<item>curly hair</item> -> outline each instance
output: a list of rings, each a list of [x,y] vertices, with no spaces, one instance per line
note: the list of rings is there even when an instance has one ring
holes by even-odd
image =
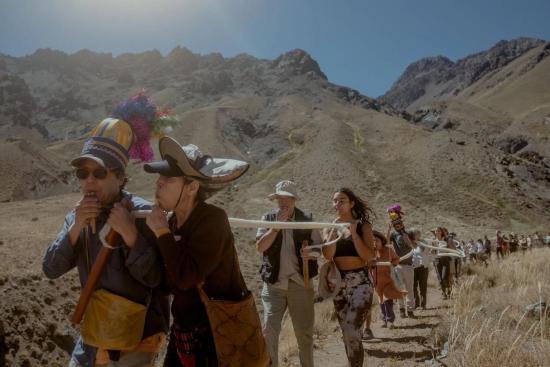
[[[358,197],[350,188],[343,187],[335,191],[337,193],[341,193],[347,196],[350,202],[355,203],[351,209],[352,216],[356,219],[359,219],[363,223],[371,223],[371,218],[376,218],[374,211],[367,205],[365,201]]]

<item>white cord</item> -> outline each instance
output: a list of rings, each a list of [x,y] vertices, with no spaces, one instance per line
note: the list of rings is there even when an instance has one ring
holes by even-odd
[[[334,244],[340,240],[344,236],[344,231],[348,229],[350,225],[349,223],[333,223],[311,222],[282,222],[272,221],[250,220],[235,218],[229,218],[229,222],[233,227],[248,228],[264,228],[287,229],[317,229],[332,228],[338,230],[338,237],[335,239],[324,243],[312,245],[304,247],[304,250],[311,251],[310,257],[317,258],[321,256],[321,253],[313,250],[321,249],[326,246]]]
[[[106,237],[110,231],[111,229],[111,227],[107,222],[103,227],[99,234],[99,238],[103,246],[112,250],[117,248],[108,244],[107,240],[106,242]]]
[[[228,218],[230,225],[237,228],[262,228],[285,229],[317,229],[332,228],[338,230],[338,238],[321,244],[317,244],[304,247],[304,250],[317,250],[330,245],[334,244],[342,238],[345,230],[350,227],[350,223],[334,223],[312,222],[283,222],[271,221],[251,220],[236,218]],[[416,242],[424,247],[437,250],[439,252],[436,256],[440,257],[444,256],[449,257],[466,257],[462,251],[446,248],[430,246],[422,241],[426,240],[420,240]],[[151,210],[136,210],[132,212],[136,218],[144,218],[151,213]],[[414,254],[412,250],[400,258],[400,262],[409,258]],[[377,262],[376,266],[391,266],[391,262]],[[315,258],[320,257],[320,253],[316,251],[312,251],[310,256]],[[446,241],[437,241],[444,243]],[[456,239],[455,242],[459,243]]]
[[[243,219],[237,218],[229,218],[229,223],[234,227],[257,228],[291,229],[315,229],[332,228],[336,229],[343,230],[349,227],[351,225],[348,223],[332,223],[310,222],[282,222],[272,221],[250,220]]]
[[[446,241],[436,240],[429,240],[421,239],[417,241],[416,242],[421,246],[430,249],[437,250],[439,253],[435,256],[438,257],[461,257],[461,258],[465,257],[465,255],[463,251],[455,249],[452,249],[444,247],[433,246],[426,243],[425,241],[429,241],[445,244],[446,246]],[[455,242],[459,243],[458,241],[454,240]]]

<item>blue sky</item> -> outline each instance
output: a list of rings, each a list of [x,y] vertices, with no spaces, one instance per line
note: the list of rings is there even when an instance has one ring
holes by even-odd
[[[550,40],[550,0],[517,1],[498,0],[362,0],[148,0],[0,0],[0,53],[19,56],[33,53],[38,48],[54,48],[70,53],[86,48],[94,51],[120,53],[158,49],[165,55],[178,44],[199,53],[221,52],[226,58],[244,52],[258,57],[271,59],[291,49],[301,48],[309,52],[318,62],[330,81],[357,89],[367,95],[375,97],[385,92],[411,62],[427,56],[444,55],[454,60],[488,48],[500,40],[526,36]]]

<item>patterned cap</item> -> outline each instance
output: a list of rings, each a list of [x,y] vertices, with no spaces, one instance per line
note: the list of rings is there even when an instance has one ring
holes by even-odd
[[[126,121],[113,118],[106,118],[90,133],[91,137],[85,142],[80,156],[71,161],[72,166],[77,167],[81,165],[84,160],[89,159],[93,160],[105,168],[124,170],[128,163],[129,159],[129,150],[134,141],[134,135],[130,126]]]

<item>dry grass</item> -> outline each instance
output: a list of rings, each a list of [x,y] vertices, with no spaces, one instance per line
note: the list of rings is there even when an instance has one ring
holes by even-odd
[[[550,359],[550,321],[544,312],[533,314],[526,311],[525,306],[543,301],[548,304],[550,300],[550,251],[546,249],[537,249],[525,255],[519,254],[511,256],[500,262],[494,262],[488,267],[470,266],[465,269],[469,275],[455,291],[453,307],[449,310],[448,321],[439,326],[438,334],[446,336],[449,348],[449,366],[497,366],[501,367],[540,366],[547,366]]]

